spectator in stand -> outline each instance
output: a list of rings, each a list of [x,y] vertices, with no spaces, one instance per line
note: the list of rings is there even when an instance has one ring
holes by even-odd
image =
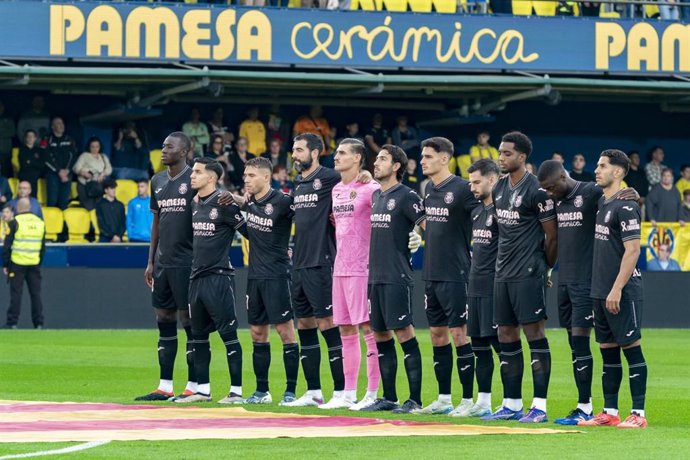
[[[11,160],[12,146],[12,140],[15,135],[16,129],[14,121],[11,117],[5,115],[5,105],[0,101],[0,169],[4,172],[7,177],[13,177],[13,172]]]
[[[45,107],[45,101],[43,96],[37,95],[33,97],[31,109],[22,113],[17,124],[17,137],[22,138],[27,130],[33,130],[37,136],[36,142],[49,134],[50,117],[44,109]]]
[[[151,234],[151,228],[153,220],[153,214],[150,208],[149,185],[148,180],[140,180],[138,183],[138,192],[137,196],[130,200],[128,204],[128,209],[126,217],[127,229],[128,238],[130,242],[150,242]]]
[[[645,167],[645,172],[650,188],[659,183],[661,179],[662,171],[668,167],[663,164],[664,152],[662,148],[657,145],[648,151],[647,164]]]
[[[112,168],[109,158],[102,152],[102,143],[98,137],[92,137],[88,140],[85,151],[81,154],[74,165],[73,170],[77,177],[77,192],[81,206],[90,211],[95,208],[96,203],[102,198],[104,192],[103,187],[103,183],[104,179],[112,174]]]
[[[190,120],[182,125],[182,132],[186,134],[191,139],[194,141],[194,157],[204,157],[204,151],[209,142],[209,136],[208,127],[200,121],[200,113],[198,108],[193,108],[190,113]]]
[[[244,188],[244,180],[243,176],[244,172],[244,165],[251,157],[251,153],[248,152],[247,145],[248,145],[247,138],[239,137],[235,145],[235,152],[230,158],[230,166],[229,177],[225,180],[231,182],[233,189],[239,191]]]
[[[535,167],[533,163],[526,163],[526,170],[530,173],[534,175],[535,175]]]
[[[558,161],[563,164],[565,164],[565,157],[562,153],[558,152],[554,152],[552,155],[551,159],[554,160]]]
[[[683,200],[680,218],[681,221],[686,222],[690,222],[690,190],[685,190],[683,194]]]
[[[229,154],[233,151],[233,144],[235,140],[234,134],[229,129],[224,120],[224,113],[222,107],[218,107],[213,113],[212,119],[208,122],[209,132],[211,135],[220,134],[223,138],[225,144],[224,147],[225,152]]]
[[[647,218],[654,225],[658,222],[676,222],[680,221],[681,201],[677,190],[673,184],[673,173],[670,168],[666,168],[662,171],[661,182],[652,187],[647,197],[646,209],[647,213]],[[683,220],[680,225],[684,224]]]
[[[3,175],[0,169],[0,207],[9,202],[12,198],[12,191],[9,182],[8,178]]]
[[[248,145],[248,151],[252,153],[255,156],[259,156],[266,152],[266,136],[267,138],[266,129],[264,123],[258,119],[259,115],[259,111],[258,107],[253,107],[247,112],[248,118],[241,123],[239,129],[239,137],[243,137],[247,139]]]
[[[418,132],[415,127],[408,126],[408,116],[402,115],[396,119],[397,126],[392,130],[392,139],[394,144],[402,148],[409,158],[420,158],[420,148],[419,150],[420,142]]]
[[[653,259],[647,263],[647,271],[681,271],[681,267],[679,266],[678,262],[670,258],[670,249],[669,245],[664,243],[665,244],[660,244],[657,250],[657,257]]]
[[[149,179],[150,152],[140,137],[138,133],[134,122],[128,121],[122,128],[118,130],[116,139],[111,157],[111,162],[113,171],[112,176],[117,179],[128,179],[132,180]]]
[[[12,200],[8,203],[11,207],[14,213],[16,214],[16,209],[17,201],[22,198],[28,198],[30,206],[30,212],[42,219],[43,215],[41,206],[37,199],[32,196],[32,192],[31,185],[28,181],[19,181],[18,187],[17,196]]]
[[[681,171],[681,176],[675,185],[679,192],[681,197],[682,198],[686,190],[690,190],[690,165],[686,164],[681,166],[680,173]]]
[[[346,134],[344,138],[350,138],[357,139],[364,142],[364,135],[360,133],[359,124],[356,120],[346,124]],[[342,138],[338,140],[339,144]]]
[[[268,117],[268,121],[266,125],[267,141],[269,145],[272,140],[279,140],[282,147],[288,141],[290,133],[290,127],[286,120],[285,116],[281,113],[279,105],[276,104],[272,106],[271,111]]]
[[[0,243],[4,243],[5,238],[10,232],[9,224],[14,218],[14,212],[12,206],[9,204],[5,204],[2,209],[2,213],[0,217]]]
[[[412,189],[418,193],[420,193],[420,187],[421,177],[418,170],[417,163],[416,159],[408,159],[404,176],[403,177],[402,183]]]
[[[576,153],[572,160],[572,170],[570,171],[570,175],[574,180],[584,182],[592,182],[596,179],[593,174],[584,170],[586,163],[584,155],[580,153]]]
[[[477,144],[470,147],[469,153],[472,164],[480,159],[491,159],[497,161],[499,157],[499,153],[497,149],[489,144],[490,138],[490,134],[488,130],[482,130],[477,135]]]
[[[98,225],[100,232],[99,242],[112,243],[121,243],[126,229],[126,219],[124,205],[116,199],[116,191],[117,183],[115,179],[111,178],[106,178],[103,183],[104,191],[104,197],[96,205],[96,213]]]
[[[638,151],[630,151],[628,155],[630,162],[630,168],[625,180],[627,182],[628,186],[634,188],[640,196],[640,202],[644,204],[646,197],[649,192],[649,184],[647,180],[646,173],[640,169],[640,156]]]
[[[588,2],[584,2],[580,4],[581,16],[592,17],[598,17],[600,14],[600,3]]]
[[[512,1],[508,0],[489,0],[490,7],[493,14],[499,14],[512,15]]]
[[[372,125],[365,136],[365,142],[367,149],[367,157],[365,161],[365,168],[373,173],[373,164],[378,154],[382,149],[382,146],[386,144],[392,144],[392,138],[388,130],[383,125],[383,116],[379,113],[375,113],[372,119]]]
[[[30,183],[32,192],[31,196],[36,197],[38,186],[38,179],[44,174],[45,168],[45,152],[37,144],[37,136],[35,130],[29,129],[25,134],[23,138],[24,142],[19,151],[19,159],[20,169],[18,175],[19,181],[27,181]]]
[[[58,207],[62,210],[66,209],[70,201],[71,193],[72,169],[77,159],[78,151],[75,140],[65,133],[65,125],[62,117],[54,117],[51,121],[51,133],[41,141],[41,147],[45,149],[46,182],[47,190],[47,206],[52,207]]]
[[[298,118],[293,127],[293,138],[299,134],[310,133],[321,136],[326,148],[330,143],[330,126],[327,120],[323,116],[323,111],[322,106],[318,105],[310,106],[310,111],[309,115],[302,116]],[[328,154],[327,148],[320,155],[324,156]]]
[[[271,187],[276,190],[279,190],[286,194],[290,194],[294,189],[294,183],[289,180],[288,175],[287,169],[283,164],[279,164],[273,167],[272,176]]]
[[[678,21],[680,18],[680,12],[678,4],[678,0],[668,0],[669,3],[677,3],[675,4],[660,4],[658,5],[660,17],[663,20],[667,20]]]
[[[269,145],[269,151],[264,153],[262,156],[270,160],[273,167],[280,165],[284,166],[287,171],[288,163],[288,157],[287,153],[282,148],[281,142],[277,139],[272,139]]]

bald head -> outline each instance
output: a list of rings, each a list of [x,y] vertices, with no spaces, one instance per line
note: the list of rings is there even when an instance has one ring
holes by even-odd
[[[30,200],[27,198],[20,198],[17,202],[16,206],[17,214],[25,213],[30,212],[31,207],[30,204]]]
[[[540,183],[540,187],[545,190],[550,197],[556,199],[560,199],[567,195],[574,181],[572,180],[561,162],[557,160],[547,160],[541,164],[537,174]]]

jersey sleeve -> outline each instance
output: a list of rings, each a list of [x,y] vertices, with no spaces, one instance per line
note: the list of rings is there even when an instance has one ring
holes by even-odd
[[[470,214],[480,205],[479,201],[475,198],[473,193],[471,191],[469,183],[463,183],[462,196],[464,209]]]
[[[245,220],[240,209],[236,204],[232,204],[232,205],[225,207],[225,220],[229,225],[235,229],[239,229],[243,225],[245,224]]]
[[[404,212],[406,217],[411,221],[418,225],[426,219],[424,206],[422,198],[418,194],[411,189],[410,192],[406,195],[406,199],[404,205]]]
[[[155,191],[155,185],[154,180],[151,180],[150,185],[150,210],[155,213],[159,213],[159,208],[158,203],[156,199],[154,189]]]
[[[555,206],[554,202],[547,194],[544,190],[538,189],[535,195],[535,206],[540,222],[546,222],[552,220],[556,218]]]
[[[637,240],[641,239],[641,212],[639,206],[635,203],[626,203],[618,207],[617,211],[617,215],[621,233],[621,239],[623,242],[631,240]]]
[[[292,195],[283,194],[281,201],[281,206],[284,206],[284,213],[287,219],[293,219],[294,215],[294,204],[293,206],[294,199]],[[278,192],[281,193],[283,192]]]

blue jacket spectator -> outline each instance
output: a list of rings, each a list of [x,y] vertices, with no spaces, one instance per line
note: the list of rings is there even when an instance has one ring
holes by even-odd
[[[138,196],[134,198],[128,203],[127,219],[127,233],[130,242],[149,242],[151,235],[151,228],[153,220],[153,214],[150,209],[150,198],[148,195],[148,181],[138,181]]]
[[[16,215],[16,207],[17,201],[21,198],[28,198],[30,202],[30,212],[35,215],[43,219],[42,209],[40,204],[36,198],[31,197],[31,184],[27,181],[21,181],[18,185],[18,190],[16,198],[9,201],[8,203],[12,208],[13,211]]]
[[[118,131],[118,136],[113,146],[113,150],[111,156],[112,176],[117,179],[129,179],[133,180],[148,179],[148,172],[150,161],[150,156],[149,151],[140,138],[135,126],[133,122],[127,122],[124,127]]]

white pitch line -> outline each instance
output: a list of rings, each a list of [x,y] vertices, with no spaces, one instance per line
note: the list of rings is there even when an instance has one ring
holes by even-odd
[[[104,445],[112,441],[106,440],[104,441],[94,441],[59,449],[42,451],[19,454],[0,456],[0,460],[11,459],[45,456],[54,455],[76,452],[96,447]]]

